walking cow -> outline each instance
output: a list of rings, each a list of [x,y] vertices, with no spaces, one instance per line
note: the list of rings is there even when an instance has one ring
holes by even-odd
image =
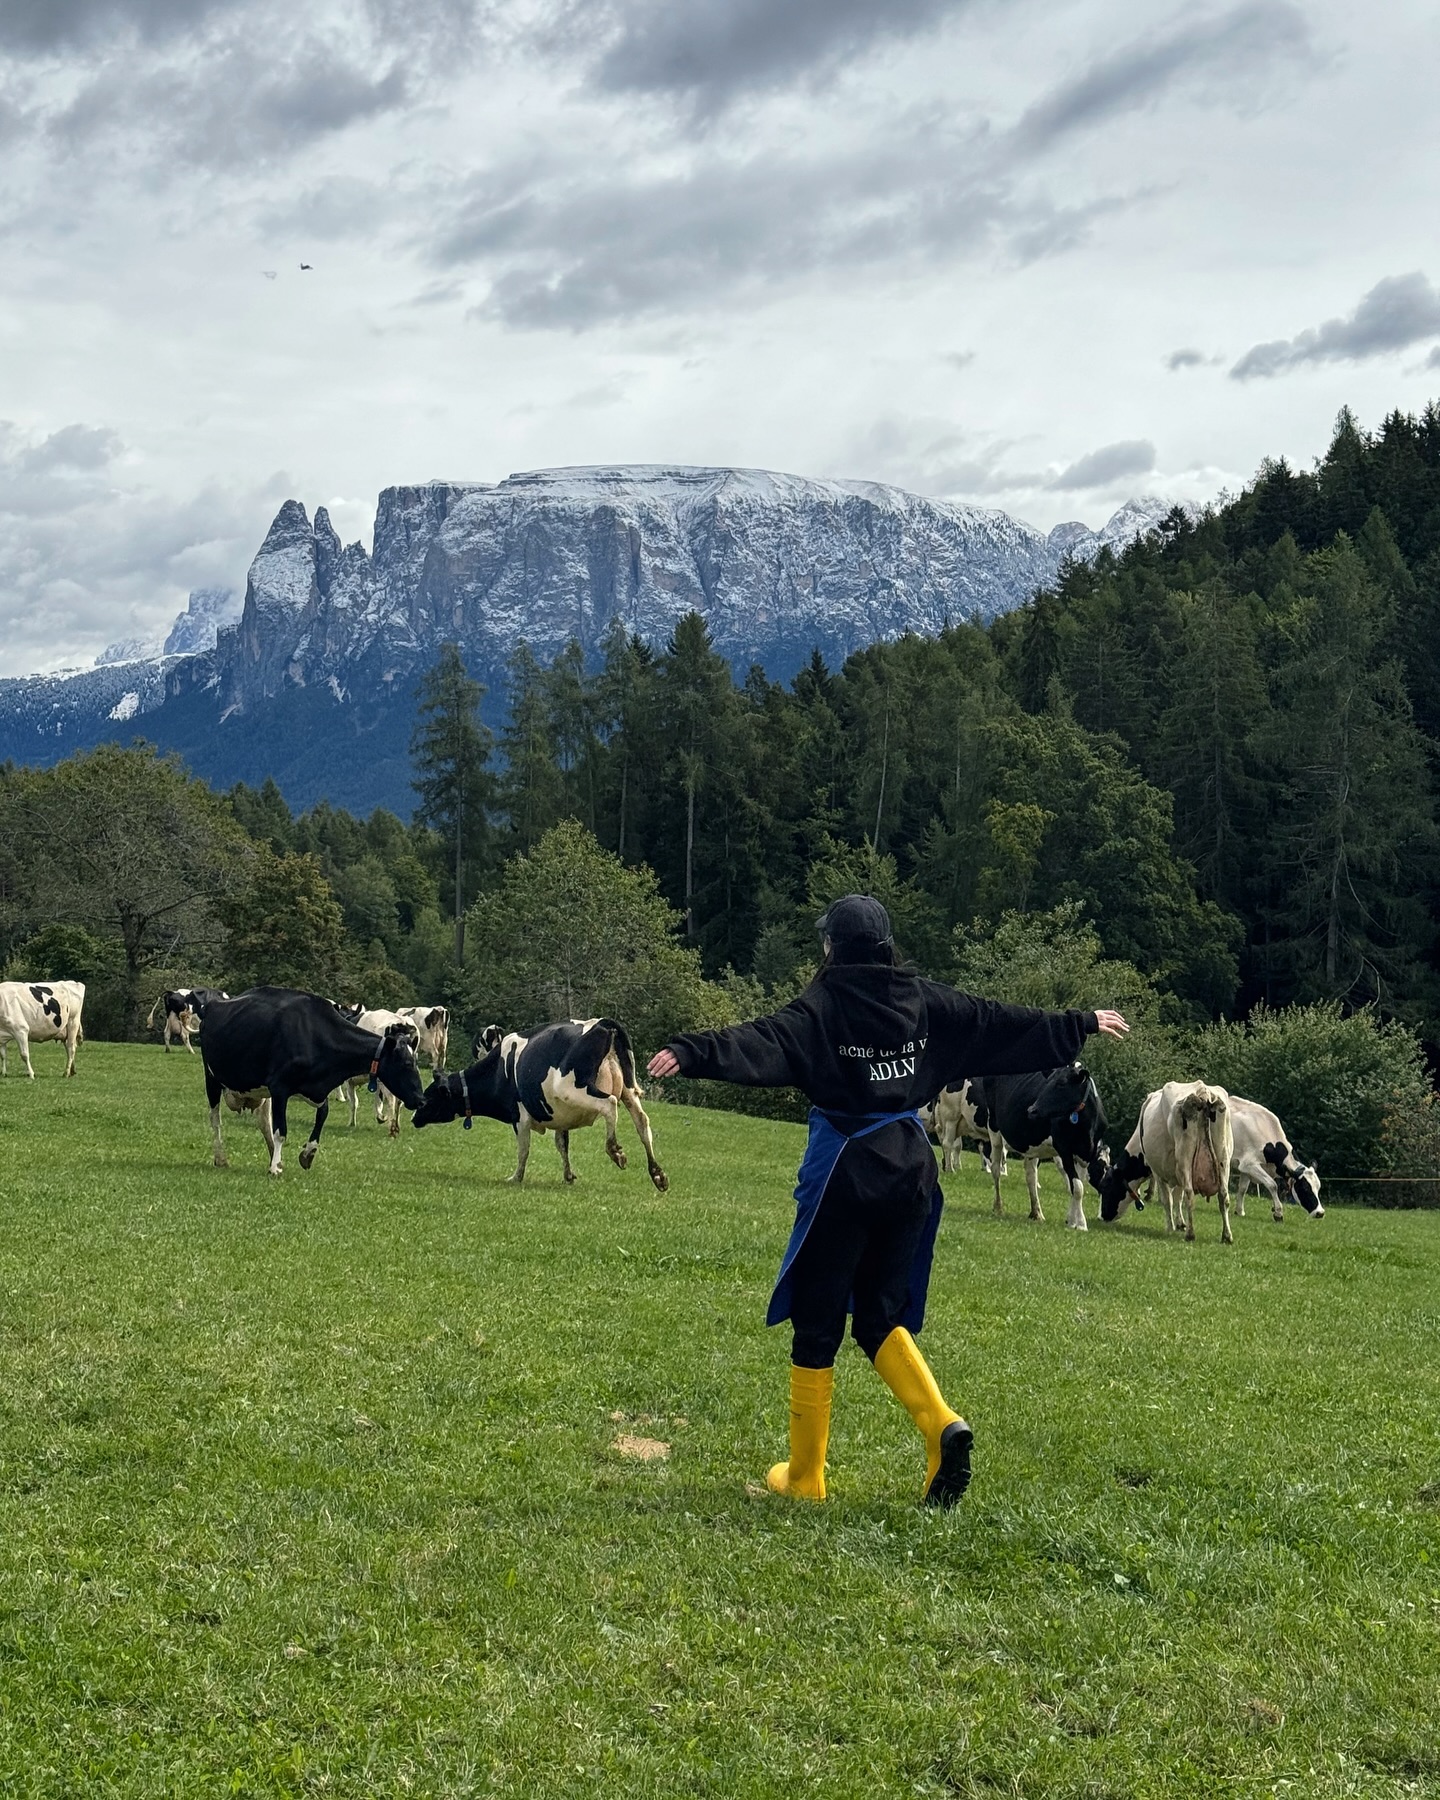
[[[979,1081],[967,1078],[947,1086],[933,1101],[919,1109],[920,1122],[939,1142],[942,1152],[942,1173],[951,1173],[958,1169],[962,1138],[979,1145],[983,1165],[987,1173],[991,1168],[991,1139],[989,1117]],[[999,1174],[1003,1177],[1006,1169],[1002,1145]]]
[[[302,1097],[316,1107],[314,1127],[298,1158],[304,1170],[313,1164],[329,1109],[329,1096],[337,1086],[356,1077],[381,1082],[408,1110],[418,1108],[424,1096],[415,1053],[415,1034],[408,1022],[393,1024],[377,1033],[343,1017],[331,1003],[310,993],[262,986],[229,1000],[215,1000],[207,1006],[200,1033],[217,1168],[227,1166],[220,1128],[220,1108],[228,1092],[247,1105],[267,1095],[270,1102],[270,1174],[280,1175],[289,1100]]]
[[[1084,1169],[1097,1190],[1110,1165],[1102,1137],[1108,1122],[1094,1079],[1079,1061],[1043,1073],[985,1078],[979,1085],[989,1122],[995,1214],[1002,1213],[1000,1181],[1005,1171],[1005,1151],[1023,1157],[1031,1220],[1043,1221],[1038,1188],[1038,1161],[1050,1159],[1063,1171],[1069,1192],[1068,1227],[1082,1231],[1087,1229],[1083,1200],[1085,1187],[1078,1170]]]
[[[6,1047],[11,1040],[18,1046],[29,1079],[36,1078],[29,1051],[30,1042],[62,1041],[66,1049],[66,1076],[74,1077],[77,1045],[84,1038],[81,1021],[86,989],[82,981],[61,981],[28,983],[16,981],[0,982],[0,1075],[8,1074]]]
[[[476,1062],[460,1074],[435,1076],[413,1121],[417,1128],[462,1119],[468,1130],[475,1115],[509,1123],[517,1137],[517,1166],[510,1182],[523,1184],[532,1131],[553,1130],[567,1184],[576,1179],[569,1157],[570,1131],[604,1122],[607,1154],[619,1169],[628,1161],[617,1137],[618,1107],[623,1104],[631,1116],[646,1153],[649,1175],[657,1191],[667,1191],[669,1180],[655,1158],[651,1125],[643,1108],[628,1033],[616,1020],[602,1019],[553,1023],[529,1038],[490,1026],[475,1041]]]
[[[164,1012],[163,1040],[165,1052],[169,1053],[172,1037],[178,1038],[188,1053],[194,1053],[190,1040],[191,1033],[198,1033],[206,1004],[213,998],[225,999],[230,997],[222,991],[203,987],[166,991],[158,997],[146,1020],[146,1030],[152,1029],[162,1008]]]
[[[1184,1222],[1186,1241],[1194,1241],[1194,1194],[1215,1195],[1220,1207],[1223,1243],[1234,1243],[1229,1216],[1229,1186],[1234,1155],[1230,1096],[1221,1088],[1199,1082],[1172,1082],[1146,1096],[1137,1125],[1122,1155],[1100,1183],[1102,1221],[1112,1222],[1126,1205],[1136,1200],[1140,1183],[1153,1176],[1169,1221]]]

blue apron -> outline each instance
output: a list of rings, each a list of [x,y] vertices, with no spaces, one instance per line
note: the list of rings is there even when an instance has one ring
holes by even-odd
[[[923,1134],[924,1129],[916,1110],[833,1116],[857,1128],[843,1132],[817,1107],[809,1113],[809,1137],[795,1186],[796,1218],[767,1311],[766,1325],[774,1325],[790,1318],[794,1263],[814,1221],[829,1182],[848,1142],[865,1137],[892,1123],[910,1119]],[[922,1328],[935,1243],[943,1205],[943,1195],[937,1182],[933,1195],[930,1212],[918,1243],[912,1267],[905,1311],[900,1323],[914,1335]]]

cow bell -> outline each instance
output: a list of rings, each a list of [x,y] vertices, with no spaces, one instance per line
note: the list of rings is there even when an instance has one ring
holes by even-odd
[[[472,1128],[473,1122],[473,1118],[467,1114],[463,1121],[463,1129],[468,1131]]]

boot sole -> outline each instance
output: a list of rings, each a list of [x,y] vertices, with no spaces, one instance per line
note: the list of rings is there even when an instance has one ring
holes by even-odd
[[[925,1494],[924,1503],[929,1506],[952,1507],[960,1501],[971,1481],[971,1455],[973,1443],[973,1431],[966,1422],[958,1421],[947,1426],[942,1434],[940,1465]]]

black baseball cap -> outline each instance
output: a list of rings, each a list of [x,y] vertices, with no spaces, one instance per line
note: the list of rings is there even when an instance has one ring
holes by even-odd
[[[893,938],[887,909],[871,896],[852,893],[836,900],[816,921],[820,933],[830,939],[832,944],[857,943],[889,944]]]

